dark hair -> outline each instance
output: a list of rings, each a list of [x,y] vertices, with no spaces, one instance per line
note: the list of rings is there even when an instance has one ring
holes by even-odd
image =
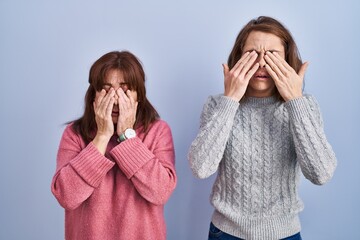
[[[73,129],[80,134],[84,141],[88,144],[95,136],[94,134],[97,129],[93,104],[95,98],[96,92],[101,90],[103,88],[105,79],[110,70],[120,70],[123,74],[124,79],[128,84],[128,88],[137,92],[138,107],[136,115],[135,128],[143,126],[143,132],[147,133],[150,124],[159,118],[159,115],[146,97],[145,80],[145,74],[140,61],[131,53],[127,51],[114,51],[106,54],[99,58],[92,66],[89,73],[89,86],[85,96],[85,107],[83,116],[73,122]]]
[[[233,48],[228,58],[228,65],[230,69],[233,67],[243,54],[244,46],[249,35],[253,31],[258,31],[273,34],[280,38],[283,44],[285,51],[285,59],[290,66],[297,72],[299,71],[302,64],[301,58],[296,44],[289,30],[282,24],[278,21],[270,17],[265,16],[261,16],[256,19],[253,19],[246,24],[239,33],[237,37]]]

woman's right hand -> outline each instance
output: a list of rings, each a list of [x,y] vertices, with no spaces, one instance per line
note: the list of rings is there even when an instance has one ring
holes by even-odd
[[[114,126],[111,115],[113,107],[115,100],[115,91],[112,87],[107,94],[103,88],[100,92],[96,93],[95,101],[93,103],[95,115],[95,119],[97,126],[97,132],[95,137],[93,141],[94,144],[102,154],[105,154],[106,148],[109,141],[111,137],[114,133]]]
[[[254,73],[256,72],[259,67],[259,63],[254,64],[257,58],[258,54],[254,51],[250,52],[252,53],[246,52],[234,66],[230,71],[227,64],[223,64],[224,76],[224,84],[225,90],[224,95],[233,99],[236,101],[240,101],[240,100],[244,95],[246,91],[249,82]]]

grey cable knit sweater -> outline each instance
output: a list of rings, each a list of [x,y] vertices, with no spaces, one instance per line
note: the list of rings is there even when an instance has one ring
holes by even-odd
[[[298,214],[303,208],[303,204],[298,195],[298,188],[301,170],[305,177],[315,184],[321,185],[328,181],[332,176],[337,164],[334,152],[325,137],[321,115],[317,102],[313,97],[308,95],[286,102],[279,101],[277,97],[259,98],[247,98],[239,103],[225,96],[219,95],[210,97],[205,105],[202,113],[199,133],[191,145],[188,156],[193,173],[200,178],[206,178],[218,171],[211,195],[211,203],[215,209],[212,219],[213,224],[223,231],[247,240],[268,240],[284,238],[293,235],[301,230]]]

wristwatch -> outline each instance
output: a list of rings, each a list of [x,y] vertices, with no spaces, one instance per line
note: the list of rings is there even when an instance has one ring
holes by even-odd
[[[129,128],[127,129],[126,129],[124,133],[120,134],[117,140],[118,142],[122,142],[126,140],[127,139],[133,138],[136,137],[136,133],[134,129]]]

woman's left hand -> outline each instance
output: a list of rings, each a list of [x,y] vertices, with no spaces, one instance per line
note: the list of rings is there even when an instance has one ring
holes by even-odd
[[[120,87],[116,92],[118,96],[119,115],[117,125],[117,135],[119,136],[128,128],[133,128],[136,120],[136,115],[138,103],[137,100],[137,93],[136,91],[126,90],[126,92],[124,92]]]
[[[267,64],[265,66],[268,72],[274,81],[277,88],[280,94],[286,102],[288,101],[302,96],[302,89],[304,78],[305,72],[309,64],[306,62],[301,66],[299,71],[297,74],[294,69],[276,52],[272,53],[267,51],[264,58]]]

